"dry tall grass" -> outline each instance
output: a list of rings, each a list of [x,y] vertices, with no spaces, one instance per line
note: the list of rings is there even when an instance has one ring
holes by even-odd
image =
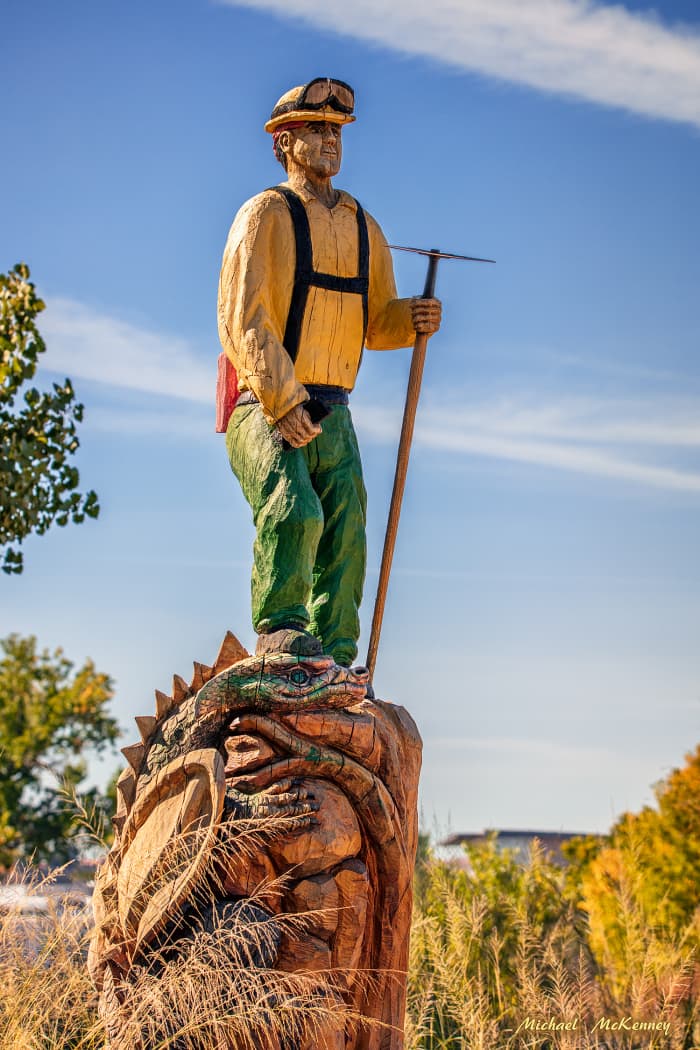
[[[0,1047],[4,1050],[53,1050],[75,1048],[90,1050],[104,1045],[104,1036],[97,1023],[97,995],[87,972],[86,962],[89,925],[83,913],[76,909],[60,907],[57,903],[50,903],[45,914],[25,913],[18,907],[5,906],[0,918]],[[30,899],[43,896],[54,877],[36,880],[27,886]]]
[[[526,867],[498,855],[492,846],[473,858],[478,869],[471,875],[433,859],[426,862],[419,877],[412,936],[406,1049],[413,1050],[519,1050],[535,1047],[569,1050],[689,1050],[700,1045],[700,968],[695,925],[675,936],[646,924],[644,908],[628,879],[644,877],[638,871],[610,886],[610,906],[620,921],[613,927],[598,926],[595,955],[591,947],[587,915],[564,893],[564,875],[535,848]],[[659,1030],[631,1029],[634,1022],[664,1026]],[[544,1026],[560,1024],[560,1030]]]
[[[259,922],[252,921],[247,903],[223,916],[213,914],[212,921],[173,951],[170,943],[153,953],[146,964],[134,968],[125,987],[126,1009],[114,1044],[123,1050],[176,1048],[180,1050],[258,1050],[262,1045],[283,1048],[321,1045],[326,1028],[363,1021],[343,1002],[344,974],[330,971],[296,974],[268,969],[258,962],[272,948],[269,920],[261,909]],[[0,1050],[96,1050],[105,1046],[106,1031],[98,1010],[98,997],[88,974],[86,961],[91,929],[83,911],[53,905],[39,916],[23,914],[19,908],[6,907],[0,918]],[[305,920],[281,917],[275,919],[275,941],[281,934],[293,939],[303,935]],[[44,894],[46,879],[29,886],[29,896]]]
[[[374,975],[330,970],[296,973],[270,968],[281,943],[293,947],[324,914],[313,910],[300,915],[279,913],[290,877],[265,880],[247,899],[216,905],[225,895],[223,879],[227,870],[245,868],[273,840],[303,829],[310,818],[268,815],[237,820],[234,834],[220,837],[205,879],[188,900],[189,923],[183,930],[176,915],[116,989],[108,978],[108,991],[101,1002],[88,973],[87,958],[93,923],[84,910],[50,903],[46,913],[32,915],[20,906],[5,906],[0,913],[0,1050],[103,1050],[107,1036],[112,1050],[244,1050],[323,1050],[327,1031],[369,1024],[344,997],[349,977],[361,993],[373,983]],[[197,853],[201,829],[174,837],[155,863],[143,891],[146,895],[180,876]],[[68,799],[90,841],[107,848],[97,813],[86,810],[77,797]],[[42,897],[63,868],[47,879],[19,880],[30,901]]]
[[[523,1050],[535,1047],[568,1050],[689,1050],[700,1045],[700,975],[695,928],[673,936],[649,925],[634,888],[634,870],[610,883],[610,906],[618,917],[606,946],[605,924],[597,928],[594,955],[586,914],[565,895],[562,875],[536,851],[524,869],[488,852],[475,860],[476,868],[471,877],[429,856],[419,868],[410,962],[406,1050]],[[357,1020],[342,1004],[343,974],[291,974],[249,965],[251,950],[250,915],[238,925],[230,914],[225,923],[212,922],[173,955],[166,950],[154,965],[134,973],[122,1046],[136,1050],[144,1033],[149,1050],[219,1050],[226,1045],[257,1050],[271,1033],[276,1033],[278,1047],[323,1046],[323,1028],[345,1016],[350,1024]],[[85,962],[89,933],[84,915],[72,909],[53,908],[37,922],[7,908],[0,918],[0,1050],[101,1050],[106,1039]],[[667,1031],[596,1029],[598,1019],[667,1022]],[[566,1032],[532,1027],[550,1021],[578,1024]],[[264,922],[254,943],[264,945]],[[31,892],[41,893],[45,886],[38,882]]]

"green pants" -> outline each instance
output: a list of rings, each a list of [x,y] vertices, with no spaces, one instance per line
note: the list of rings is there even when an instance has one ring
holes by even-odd
[[[349,666],[356,657],[359,634],[359,612],[366,566],[366,497],[357,442],[348,406],[336,405],[321,424],[323,433],[302,449],[283,450],[257,403],[234,409],[225,438],[231,466],[251,507],[256,531],[252,585],[253,627],[264,634],[290,622],[306,627],[322,642],[324,650],[342,665]]]

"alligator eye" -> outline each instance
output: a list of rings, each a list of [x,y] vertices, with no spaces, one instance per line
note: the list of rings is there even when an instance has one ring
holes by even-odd
[[[295,686],[301,687],[305,685],[309,682],[310,678],[309,674],[301,668],[299,666],[290,673],[290,680]]]

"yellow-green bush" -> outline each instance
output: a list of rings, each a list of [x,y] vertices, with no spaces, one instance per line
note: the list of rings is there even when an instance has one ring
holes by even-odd
[[[625,855],[626,872],[607,882],[598,899],[606,905],[594,932],[576,894],[568,890],[566,875],[535,847],[527,863],[521,866],[512,853],[497,851],[494,841],[468,850],[469,871],[462,870],[429,856],[421,861],[412,937],[406,1050],[489,1050],[526,1047],[581,1048],[687,1050],[698,1045],[700,1034],[700,969],[692,925],[674,933],[650,926],[637,889],[644,884],[644,871],[634,867],[634,855]],[[665,1026],[658,1031],[600,1028],[602,1020],[653,1023]]]

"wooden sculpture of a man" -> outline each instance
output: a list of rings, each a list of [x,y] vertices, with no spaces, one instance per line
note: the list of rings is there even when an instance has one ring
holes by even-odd
[[[284,651],[312,656],[323,651],[345,667],[356,658],[366,558],[365,527],[366,498],[359,453],[348,404],[364,348],[380,350],[411,346],[416,332],[434,333],[439,327],[441,307],[437,299],[397,299],[391,255],[379,225],[350,194],[334,188],[331,181],[340,169],[342,126],[353,121],[354,91],[342,81],[319,77],[282,95],[264,129],[272,135],[274,153],[287,172],[287,181],[248,200],[236,215],[225,247],[219,290],[219,332],[225,354],[235,368],[240,393],[227,428],[227,449],[233,470],[252,509],[256,532],[252,586],[253,625],[259,636],[257,653]]]

